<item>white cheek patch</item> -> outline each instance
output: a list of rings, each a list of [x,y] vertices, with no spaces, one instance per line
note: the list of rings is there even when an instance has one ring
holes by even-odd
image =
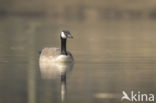
[[[61,36],[62,38],[66,38],[66,34],[65,36],[64,32],[61,32]]]

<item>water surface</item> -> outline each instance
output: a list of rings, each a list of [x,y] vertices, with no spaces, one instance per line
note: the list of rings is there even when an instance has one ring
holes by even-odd
[[[63,102],[68,103],[120,103],[123,90],[129,93],[132,91],[140,91],[143,93],[155,93],[156,89],[155,74],[156,76],[155,64],[156,60],[155,35],[156,32],[155,27],[156,26],[155,21],[147,20],[125,20],[121,21],[115,20],[107,20],[100,22],[74,22],[56,21],[49,18],[7,17],[0,19],[0,90],[0,102],[3,103],[59,103]],[[38,51],[45,47],[60,47],[60,43],[59,32],[64,29],[70,30],[75,39],[71,40],[68,40],[68,48],[73,54],[75,61],[74,65],[66,72],[56,74],[56,71],[48,72],[50,71],[41,71],[38,61],[39,57]],[[54,65],[54,69],[58,68]],[[66,81],[65,78],[61,76],[66,76]]]

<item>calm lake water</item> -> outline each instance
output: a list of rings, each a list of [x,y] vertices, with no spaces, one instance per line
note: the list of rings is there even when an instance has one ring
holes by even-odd
[[[0,103],[122,103],[121,99],[122,91],[126,91],[129,95],[131,91],[149,94],[150,93],[155,94],[156,88],[156,83],[155,79],[156,75],[156,50],[155,46],[156,42],[155,40],[156,36],[156,21],[148,20],[115,20],[91,21],[69,21],[67,22],[59,20],[55,21],[50,18],[7,17],[0,19]],[[60,47],[60,43],[59,32],[64,29],[70,30],[71,33],[75,39],[68,40],[67,47],[72,53],[76,62],[73,65],[59,66],[55,64],[50,68],[46,69],[39,67],[39,56],[38,51],[45,47]],[[63,71],[58,71],[61,69],[66,69]]]

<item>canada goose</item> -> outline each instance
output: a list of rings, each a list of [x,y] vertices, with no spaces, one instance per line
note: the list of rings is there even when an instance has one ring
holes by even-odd
[[[73,38],[70,32],[66,30],[64,30],[60,33],[61,45],[61,49],[57,48],[53,47],[55,48],[45,48],[41,51],[40,58],[40,62],[73,62],[73,58],[71,53],[70,52],[66,50],[66,44],[67,38]]]

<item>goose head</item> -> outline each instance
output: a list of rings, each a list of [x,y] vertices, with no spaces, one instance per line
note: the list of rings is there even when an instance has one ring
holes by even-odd
[[[67,30],[63,30],[60,35],[61,39],[65,39],[70,38],[72,39],[73,37],[69,31]]]

